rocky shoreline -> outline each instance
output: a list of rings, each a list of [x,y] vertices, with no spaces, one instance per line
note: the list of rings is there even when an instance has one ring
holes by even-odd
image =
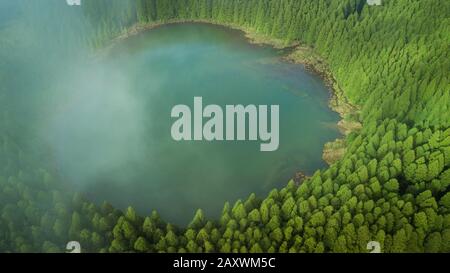
[[[281,50],[285,49],[289,49],[290,53],[282,59],[290,62],[303,65],[308,70],[320,76],[324,81],[330,92],[329,107],[334,111],[340,115],[341,119],[337,124],[338,128],[343,137],[325,144],[322,157],[327,164],[331,165],[343,157],[345,153],[346,149],[345,139],[347,135],[361,129],[362,125],[359,121],[359,108],[349,102],[344,93],[337,83],[326,61],[322,58],[310,47],[304,46],[297,42],[287,43],[281,40],[257,34],[254,30],[232,25],[226,25],[226,26],[243,31],[249,42],[255,44],[265,44]]]
[[[358,107],[351,104],[345,96],[343,91],[338,85],[336,80],[332,74],[325,60],[316,54],[313,49],[308,47],[299,45],[295,49],[295,50],[286,57],[287,60],[296,63],[303,64],[305,68],[321,76],[325,82],[330,91],[329,107],[340,115],[341,119],[337,124],[337,126],[343,137],[327,143],[324,146],[322,157],[327,164],[331,165],[343,157],[346,151],[346,147],[345,140],[346,136],[352,132],[358,131],[362,128],[362,124],[358,121],[359,111]]]

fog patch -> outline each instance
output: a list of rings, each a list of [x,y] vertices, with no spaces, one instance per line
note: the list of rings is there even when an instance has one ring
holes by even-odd
[[[145,156],[141,153],[144,136],[142,130],[143,124],[141,105],[132,92],[132,87],[126,76],[119,70],[99,64],[91,64],[91,68],[80,67],[71,70],[56,87],[54,92],[49,98],[49,103],[42,126],[42,135],[47,141],[52,150],[61,173],[80,186],[94,180],[97,175],[107,172],[111,172],[133,162],[137,162]]]

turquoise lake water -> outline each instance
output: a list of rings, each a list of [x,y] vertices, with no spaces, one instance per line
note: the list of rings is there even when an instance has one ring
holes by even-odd
[[[299,171],[310,174],[326,165],[322,158],[323,144],[340,136],[336,126],[339,116],[328,108],[329,91],[320,77],[309,72],[302,66],[282,61],[282,52],[267,46],[249,44],[242,32],[207,24],[176,24],[159,27],[120,42],[106,54],[65,82],[63,88],[72,88],[74,92],[66,92],[63,98],[58,98],[58,106],[48,125],[49,136],[59,169],[66,178],[94,201],[106,200],[119,208],[134,207],[142,214],[148,214],[155,208],[164,219],[177,224],[187,224],[198,208],[202,208],[207,217],[218,217],[226,200],[234,203],[238,199],[246,199],[252,192],[262,197],[272,189],[282,187]],[[260,141],[173,141],[170,131],[174,119],[170,117],[172,106],[184,103],[192,108],[194,96],[202,96],[203,104],[234,105],[280,105],[280,143],[278,151],[260,152]]]

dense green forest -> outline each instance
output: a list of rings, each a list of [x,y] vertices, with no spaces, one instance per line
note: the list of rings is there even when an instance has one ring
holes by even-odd
[[[338,85],[350,102],[360,109],[357,114],[345,118],[359,120],[363,125],[361,130],[350,133],[345,139],[345,156],[324,170],[320,170],[299,185],[291,181],[283,189],[273,189],[267,197],[250,195],[248,199],[225,205],[220,219],[206,219],[200,209],[187,227],[179,227],[163,221],[156,212],[149,216],[139,216],[131,206],[125,211],[117,210],[107,203],[97,206],[79,195],[66,190],[56,171],[37,160],[43,151],[21,145],[21,138],[14,134],[14,126],[9,120],[7,111],[0,112],[0,250],[14,252],[61,252],[68,241],[79,240],[85,251],[102,252],[366,252],[367,241],[379,241],[383,252],[450,252],[450,2],[438,0],[384,0],[382,6],[369,6],[364,0],[83,0],[82,10],[95,30],[94,36],[87,41],[93,49],[105,46],[108,42],[136,24],[162,23],[177,20],[199,20],[248,28],[257,33],[283,40],[287,44],[295,41],[310,47],[325,60]],[[0,104],[6,104],[0,92]]]

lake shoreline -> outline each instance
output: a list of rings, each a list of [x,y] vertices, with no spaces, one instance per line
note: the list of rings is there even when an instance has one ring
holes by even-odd
[[[343,137],[324,144],[322,158],[329,166],[344,156],[346,149],[345,139],[347,135],[362,128],[362,124],[358,121],[359,111],[358,107],[350,103],[343,91],[338,84],[327,63],[322,57],[317,54],[313,48],[303,45],[298,42],[287,43],[283,40],[259,34],[253,29],[233,24],[229,24],[207,20],[171,20],[163,22],[155,22],[143,24],[139,23],[132,26],[112,40],[106,48],[102,48],[103,53],[107,52],[119,42],[146,31],[159,27],[172,24],[193,23],[201,23],[227,27],[236,30],[242,31],[249,43],[259,45],[269,45],[276,49],[282,50],[289,49],[291,52],[282,58],[289,62],[302,65],[309,71],[320,76],[324,81],[330,92],[330,96],[328,103],[330,109],[339,114],[341,119],[337,122],[337,127]]]
[[[338,138],[333,141],[325,143],[322,157],[329,166],[343,157],[346,151],[346,144],[345,142],[346,136],[353,132],[360,130],[362,128],[362,124],[358,121],[359,113],[358,107],[350,103],[344,92],[333,75],[326,61],[317,54],[314,49],[303,45],[298,45],[285,59],[297,64],[303,64],[306,69],[320,76],[324,81],[330,92],[330,97],[328,103],[330,109],[339,114],[341,119],[338,121],[337,126],[343,137]]]

